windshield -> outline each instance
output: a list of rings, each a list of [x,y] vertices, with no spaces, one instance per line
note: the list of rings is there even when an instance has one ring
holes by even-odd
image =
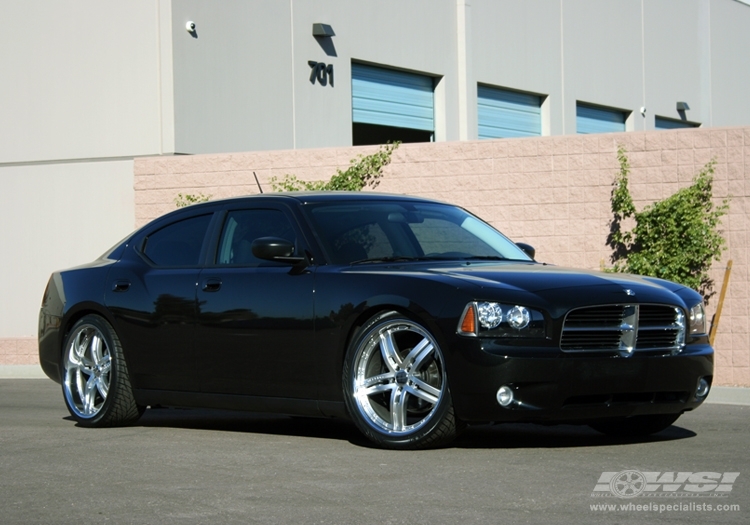
[[[529,257],[511,241],[489,225],[462,209],[454,206],[432,203],[394,202],[373,201],[341,204],[341,202],[319,203],[304,206],[315,228],[316,233],[330,260],[335,264],[350,264],[387,261],[422,260],[501,260],[506,259],[530,261]]]

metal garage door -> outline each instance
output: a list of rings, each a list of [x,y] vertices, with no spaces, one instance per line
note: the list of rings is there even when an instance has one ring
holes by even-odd
[[[666,118],[657,116],[655,119],[655,128],[658,130],[673,129],[688,128],[692,128],[697,127],[696,124],[690,122]]]
[[[359,64],[352,64],[352,90],[353,122],[430,131],[434,131],[434,102],[432,77]]]
[[[623,111],[612,109],[585,105],[579,103],[577,106],[577,112],[576,121],[578,134],[602,133],[615,132],[622,132],[626,131],[625,124],[626,116]]]
[[[478,86],[478,135],[480,139],[537,136],[541,136],[541,97],[539,96],[483,86]]]

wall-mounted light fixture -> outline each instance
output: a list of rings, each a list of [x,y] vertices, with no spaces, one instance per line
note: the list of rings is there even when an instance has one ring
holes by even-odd
[[[678,112],[681,111],[690,110],[690,108],[687,102],[683,102],[679,101],[676,104],[676,108]]]
[[[319,23],[313,23],[312,35],[316,37],[329,37],[336,36],[331,26],[327,24]]]

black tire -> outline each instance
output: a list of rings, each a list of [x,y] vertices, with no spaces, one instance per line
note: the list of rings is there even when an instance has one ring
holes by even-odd
[[[361,432],[380,447],[395,449],[420,449],[444,446],[454,439],[460,424],[454,413],[442,351],[433,335],[418,323],[396,312],[386,312],[371,318],[354,336],[347,351],[344,364],[342,386],[348,412]]]
[[[664,430],[673,424],[680,416],[680,414],[669,414],[665,415],[648,415],[636,416],[628,418],[606,419],[590,423],[590,427],[606,435],[622,437],[634,437],[645,436],[657,433]]]
[[[80,425],[88,427],[105,427],[131,424],[140,418],[146,408],[136,404],[131,385],[119,338],[110,323],[100,316],[91,314],[82,318],[74,325],[66,339],[62,350],[61,369],[63,396],[68,410]]]

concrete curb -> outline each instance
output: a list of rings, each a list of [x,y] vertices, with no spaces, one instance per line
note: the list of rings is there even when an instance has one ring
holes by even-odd
[[[39,365],[0,365],[0,379],[40,379],[47,378]]]
[[[750,388],[740,387],[730,387],[714,386],[711,390],[705,403],[710,404],[722,404],[733,405],[750,406]]]
[[[728,387],[716,386],[712,388],[706,401],[707,404],[722,404],[731,405],[750,406],[750,388],[740,387]],[[47,377],[42,370],[39,365],[0,365],[0,379],[46,379]]]

